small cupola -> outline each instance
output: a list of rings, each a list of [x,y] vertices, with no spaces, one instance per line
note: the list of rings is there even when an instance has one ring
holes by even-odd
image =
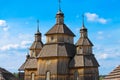
[[[56,23],[59,24],[64,24],[64,14],[61,9],[61,4],[60,6],[61,1],[59,0],[58,5],[59,3],[58,11],[56,15]]]
[[[76,46],[93,46],[92,42],[89,40],[88,35],[87,29],[84,24],[84,15],[81,17],[83,18],[82,21],[82,26],[80,30],[80,35],[81,35],[79,39],[76,44]]]
[[[37,20],[37,32],[35,34],[35,41],[41,41],[41,34],[39,30],[39,20]]]
[[[56,15],[56,23],[59,24],[64,24],[64,13],[60,10],[59,9]]]
[[[30,57],[37,57],[37,56],[41,50],[43,46],[43,41],[42,43],[41,37],[42,37],[40,32],[39,29],[39,20],[37,20],[37,32],[35,34],[35,39],[30,48]]]
[[[88,37],[87,33],[87,29],[84,24],[84,15],[81,17],[83,18],[82,21],[82,26],[80,30],[81,36],[81,37],[85,38]]]

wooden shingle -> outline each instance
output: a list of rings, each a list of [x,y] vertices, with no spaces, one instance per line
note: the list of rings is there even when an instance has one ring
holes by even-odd
[[[43,45],[44,44],[40,41],[41,42],[34,41],[31,47],[30,46],[30,50],[37,49],[42,49]]]
[[[77,41],[76,46],[83,46],[81,45],[88,46],[93,46],[92,42],[88,39],[90,38],[85,37],[87,38],[79,37],[81,38]]]
[[[71,61],[69,66],[71,67],[69,68],[80,67],[98,67],[99,65],[93,54],[89,54],[91,55],[75,55],[73,59]]]
[[[44,46],[41,51],[39,55],[38,54],[38,58],[41,57],[41,58],[46,57],[61,57],[59,56],[68,57],[66,56],[71,57],[73,57],[75,54],[75,46],[73,44],[61,43],[57,43],[55,44],[48,44],[44,45]]]
[[[13,74],[3,68],[0,68],[0,80],[18,80]]]
[[[120,80],[120,65],[117,67],[104,78],[104,80]]]
[[[37,59],[35,58],[29,58],[24,62],[26,63],[23,63],[21,67],[20,66],[19,70],[22,71],[26,69],[37,69]]]
[[[44,35],[57,34],[66,34],[71,36],[75,36],[75,34],[64,24],[56,24]]]

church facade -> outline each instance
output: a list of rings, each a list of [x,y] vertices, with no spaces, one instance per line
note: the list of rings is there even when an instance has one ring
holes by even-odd
[[[26,56],[26,60],[21,66],[19,69],[19,76],[20,80],[99,80],[99,71],[98,69],[99,65],[92,51],[93,44],[92,43],[88,38],[87,29],[84,25],[84,23],[83,21],[82,26],[80,30],[80,37],[78,40],[76,44],[74,44],[74,39],[75,35],[74,34],[68,27],[64,22],[64,13],[60,10],[59,9],[56,15],[56,22],[54,26],[45,34],[46,38],[46,42],[44,45],[41,39],[41,34],[38,27],[37,33],[36,31],[35,36],[35,40],[31,46],[29,50],[30,50],[29,54]],[[39,28],[39,25],[38,26]]]

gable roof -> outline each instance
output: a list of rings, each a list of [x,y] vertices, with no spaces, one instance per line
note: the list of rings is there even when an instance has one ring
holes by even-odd
[[[56,24],[44,35],[57,34],[66,34],[71,36],[75,36],[75,34],[64,24]]]
[[[120,65],[117,67],[104,78],[104,80],[120,80]]]
[[[3,68],[0,68],[0,80],[18,80],[13,74]]]
[[[37,59],[35,58],[29,58],[24,62],[26,63],[23,63],[21,67],[20,66],[19,70],[22,71],[26,69],[37,69]]]

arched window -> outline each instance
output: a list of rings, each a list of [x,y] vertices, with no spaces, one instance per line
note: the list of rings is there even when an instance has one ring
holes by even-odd
[[[35,80],[35,74],[33,72],[31,75],[31,80]]]
[[[47,72],[46,75],[46,80],[50,80],[50,72]]]
[[[79,80],[79,74],[76,70],[74,73],[74,80]]]

